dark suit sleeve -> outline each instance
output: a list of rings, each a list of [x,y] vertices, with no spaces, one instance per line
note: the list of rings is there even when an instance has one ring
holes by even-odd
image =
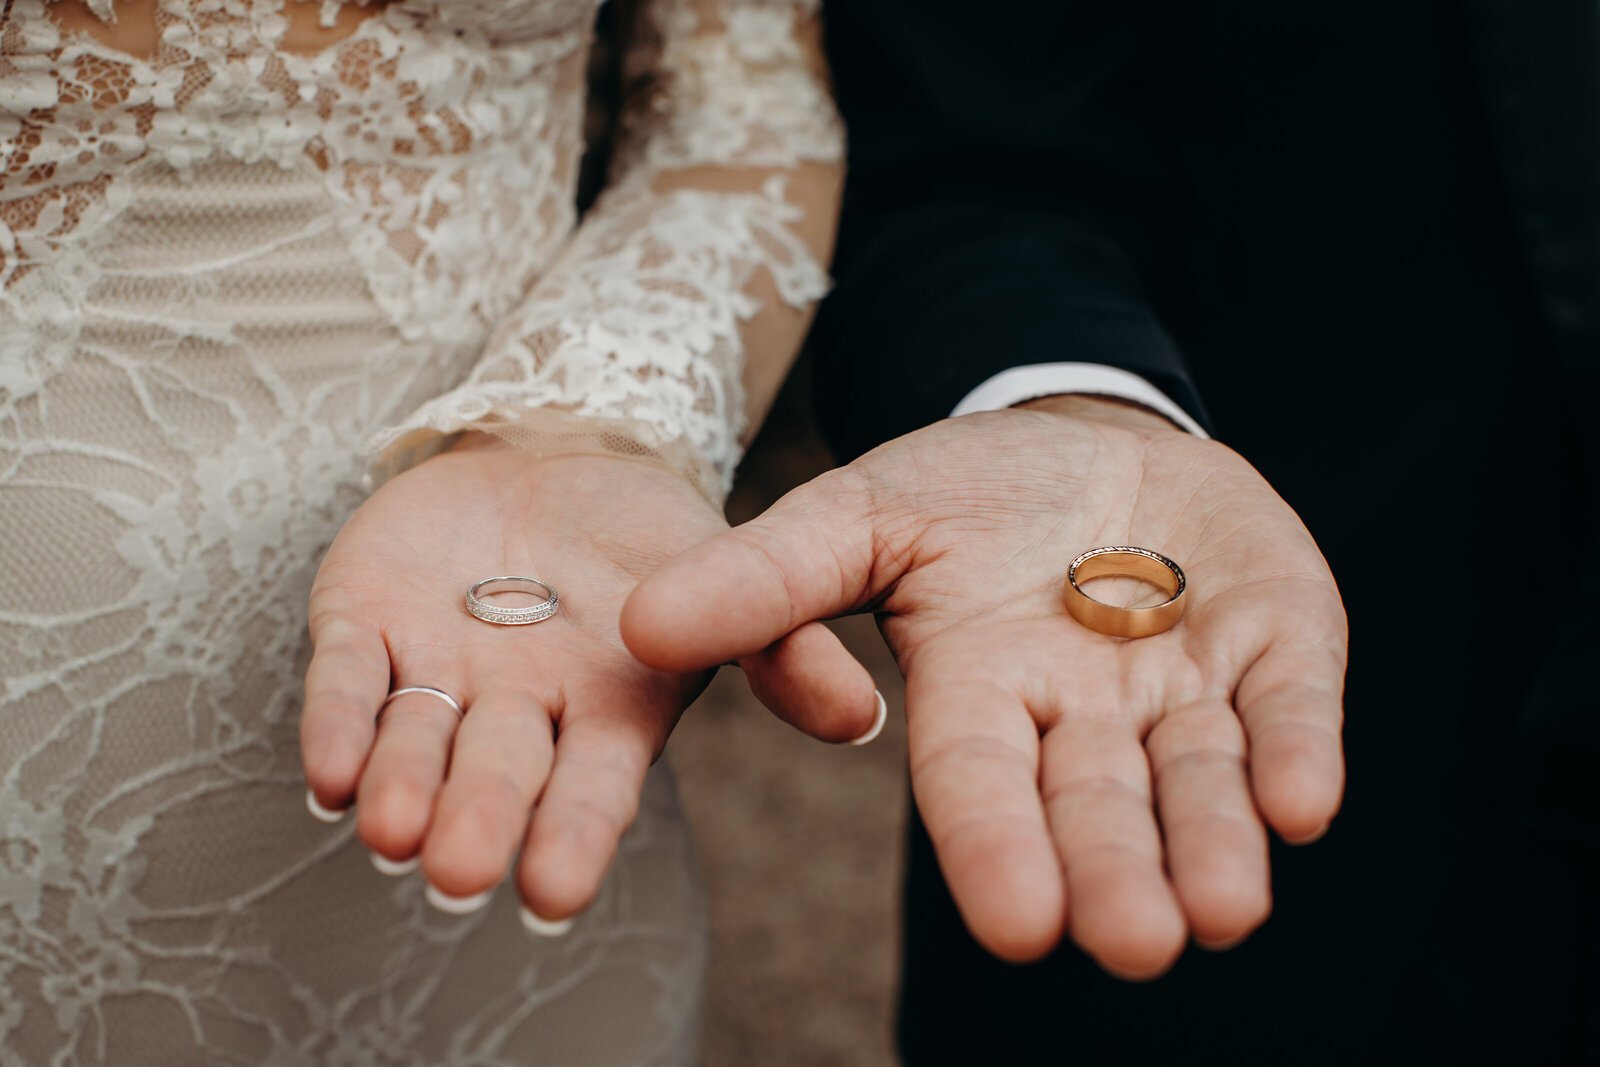
[[[1148,118],[1153,102],[1148,70],[1153,5],[1135,0],[1112,4],[1050,0],[839,0],[825,9],[831,63],[852,146],[833,293],[825,303],[812,338],[818,419],[842,459],[946,416],[967,392],[1002,369],[1025,364],[1070,361],[1104,363],[1140,374],[1206,422],[1179,352],[1152,309],[1165,166]]]

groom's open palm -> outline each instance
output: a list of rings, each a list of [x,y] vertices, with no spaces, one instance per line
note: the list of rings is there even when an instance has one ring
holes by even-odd
[[[760,518],[684,553],[646,580],[623,609],[622,636],[644,664],[681,672],[743,657],[813,620],[855,611],[874,611],[906,677],[910,762],[915,797],[961,912],[977,938],[1002,957],[1026,960],[1050,950],[1065,932],[1111,971],[1130,976],[1154,975],[1168,968],[1189,938],[1224,945],[1249,934],[1271,910],[1266,823],[1291,842],[1317,837],[1337,811],[1344,780],[1340,736],[1347,629],[1336,587],[1312,539],[1291,510],[1244,460],[1221,445],[1173,431],[1135,429],[1052,413],[1009,411],[948,420],[894,441],[792,492]],[[1066,614],[1062,589],[1068,564],[1082,551],[1107,544],[1145,546],[1177,560],[1189,576],[1187,613],[1173,631],[1128,641],[1091,632]],[[1114,601],[1128,580],[1103,580],[1088,591]]]

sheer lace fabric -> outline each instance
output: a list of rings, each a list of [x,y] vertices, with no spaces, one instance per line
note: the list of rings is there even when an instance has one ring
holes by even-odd
[[[532,450],[580,450],[583,437],[600,450],[652,457],[689,478],[716,500],[725,493],[740,455],[739,434],[744,429],[740,325],[761,309],[745,290],[758,270],[766,271],[786,304],[804,307],[826,292],[826,274],[791,228],[800,210],[785,200],[785,179],[775,176],[759,194],[651,190],[651,181],[665,171],[704,165],[787,168],[806,160],[837,161],[843,137],[824,85],[809,67],[796,33],[797,17],[815,7],[815,0],[660,0],[646,7],[625,67],[637,90],[631,94],[610,187],[572,242],[521,306],[501,324],[468,380],[379,437],[393,468],[415,460],[440,435],[470,428],[495,433]],[[626,433],[610,421],[620,418],[632,424]],[[584,420],[559,419],[563,411]]]
[[[744,425],[740,325],[760,308],[743,290],[758,267],[766,267],[784,299],[800,306],[822,296],[827,280],[800,239],[787,228],[800,213],[783,198],[782,179],[774,179],[763,196],[680,190],[661,196],[636,191],[604,196],[573,242],[521,307],[499,329],[464,384],[423,406],[402,424],[378,438],[403,465],[445,434],[468,428],[491,432],[533,451],[611,451],[650,459],[675,470],[720,502],[740,454],[738,439]],[[613,445],[603,441],[608,432],[619,436]]]
[[[559,942],[522,938],[508,890],[489,912],[463,919],[429,911],[416,878],[388,882],[371,869],[348,825],[327,829],[304,815],[296,733],[308,589],[319,556],[363,495],[367,448],[484,427],[671,455],[716,483],[737,455],[739,323],[756,311],[743,286],[763,268],[796,303],[820,293],[823,275],[783,225],[793,216],[778,184],[759,194],[650,193],[652,172],[697,163],[772,165],[838,154],[837,130],[813,80],[793,64],[795,3],[657,3],[629,64],[651,89],[634,108],[615,186],[574,237],[573,185],[581,146],[582,74],[595,0],[404,0],[372,14],[348,40],[312,56],[279,51],[285,20],[276,0],[162,0],[157,52],[141,59],[59,31],[39,0],[16,0],[0,33],[0,809],[0,1062],[52,1064],[691,1063],[704,955],[702,905],[687,837],[665,772],[653,772],[643,810],[595,907]]]

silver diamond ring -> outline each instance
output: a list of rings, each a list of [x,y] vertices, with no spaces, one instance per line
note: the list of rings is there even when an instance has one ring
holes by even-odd
[[[387,706],[401,695],[413,693],[424,693],[441,699],[453,709],[458,717],[458,722],[464,715],[463,710],[458,702],[446,692],[435,688],[423,686],[412,686],[395,690],[388,695],[377,713],[377,719],[380,721]]]
[[[484,621],[499,625],[525,625],[543,621],[555,615],[558,609],[558,594],[551,585],[539,579],[521,576],[498,576],[479,581],[468,590],[465,600],[466,609],[474,616]],[[547,595],[547,599],[530,606],[514,608],[499,607],[488,603],[477,594],[486,587],[502,583],[505,587],[489,590],[484,596],[513,591],[528,592],[527,586],[534,586]]]

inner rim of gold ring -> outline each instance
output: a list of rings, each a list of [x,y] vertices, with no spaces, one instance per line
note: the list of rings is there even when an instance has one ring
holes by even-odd
[[[1109,550],[1082,557],[1069,569],[1069,582],[1080,594],[1098,604],[1124,611],[1149,611],[1158,610],[1174,602],[1183,592],[1186,582],[1176,567],[1141,553],[1126,551]],[[1160,604],[1136,608],[1131,608],[1108,604],[1095,598],[1082,588],[1082,583],[1105,577],[1124,577],[1138,579],[1156,587],[1167,594],[1168,599]]]

